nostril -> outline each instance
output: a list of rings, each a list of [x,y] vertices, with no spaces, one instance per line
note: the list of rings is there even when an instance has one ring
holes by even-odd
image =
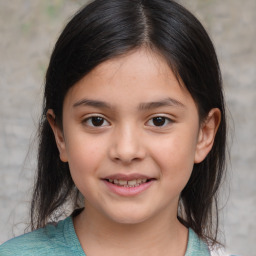
[[[138,141],[134,142],[135,141],[131,142],[127,137],[124,139],[120,138],[122,139],[115,138],[116,142],[112,144],[110,148],[109,149],[109,155],[112,161],[113,161],[126,164],[126,165],[131,163],[135,161],[140,161],[144,159],[146,154],[145,149]]]

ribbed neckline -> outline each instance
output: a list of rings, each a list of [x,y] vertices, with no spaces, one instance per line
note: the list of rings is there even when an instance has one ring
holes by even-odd
[[[70,248],[74,248],[73,250],[76,255],[79,256],[86,256],[85,252],[83,250],[75,231],[72,216],[68,216],[64,221],[64,226],[63,231],[66,243],[70,244]],[[210,253],[208,248],[206,244],[201,240],[199,238],[194,231],[190,228],[189,229],[189,234],[187,247],[186,251],[185,256],[210,256]]]
[[[70,216],[65,220],[65,223],[63,231],[65,238],[67,244],[70,244],[70,248],[75,248],[73,249],[76,254],[74,255],[81,256],[86,256],[85,252],[83,250],[79,240],[76,234],[72,218],[72,216]]]
[[[210,256],[210,252],[208,247],[205,242],[200,239],[194,231],[190,228],[189,229],[189,234],[187,247],[186,251],[185,256]]]

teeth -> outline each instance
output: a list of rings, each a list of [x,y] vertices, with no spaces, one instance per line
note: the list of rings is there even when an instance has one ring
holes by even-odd
[[[119,184],[122,185],[127,185],[127,181],[123,180],[119,180]]]
[[[136,185],[137,181],[135,180],[130,180],[132,181],[128,181],[128,185],[132,186]]]
[[[145,178],[143,179],[138,179],[126,181],[127,180],[109,179],[108,181],[117,185],[123,186],[126,187],[135,187],[140,185],[141,184],[146,182],[148,180]]]

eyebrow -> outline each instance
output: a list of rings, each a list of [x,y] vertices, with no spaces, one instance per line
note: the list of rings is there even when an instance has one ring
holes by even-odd
[[[112,108],[111,105],[105,102],[96,100],[83,99],[79,101],[74,104],[73,107],[77,107],[82,105],[85,106],[89,106],[99,108],[111,109]]]
[[[138,109],[140,111],[144,111],[153,109],[166,106],[176,107],[180,107],[185,108],[185,105],[179,101],[175,99],[169,97],[158,101],[157,101],[142,103],[139,104]],[[110,104],[106,102],[97,100],[86,99],[82,99],[74,104],[73,107],[84,106],[89,106],[97,108],[108,109],[114,109],[114,107]]]
[[[168,97],[168,98],[162,100],[151,102],[146,103],[142,103],[139,105],[138,109],[142,111],[145,110],[149,110],[157,108],[166,106],[177,107],[185,108],[185,105],[179,101],[175,99],[171,98]]]

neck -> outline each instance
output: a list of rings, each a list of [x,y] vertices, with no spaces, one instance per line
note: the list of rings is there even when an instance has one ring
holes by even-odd
[[[188,235],[188,231],[178,220],[176,214],[172,217],[170,216],[170,212],[163,213],[162,216],[158,216],[137,224],[127,224],[117,223],[101,215],[92,209],[87,208],[75,218],[74,223],[75,229],[80,242],[83,249],[87,255],[102,255],[104,251],[104,256],[123,255],[152,255],[156,256],[161,255],[184,255],[186,250]]]

